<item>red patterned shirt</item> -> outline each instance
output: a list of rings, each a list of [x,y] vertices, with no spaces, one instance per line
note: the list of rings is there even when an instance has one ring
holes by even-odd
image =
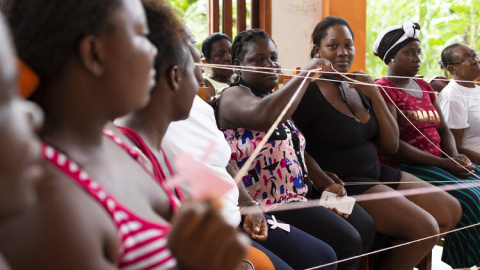
[[[436,129],[440,124],[440,117],[433,104],[436,99],[434,91],[428,83],[421,79],[414,79],[423,91],[423,96],[418,98],[407,93],[389,81],[384,77],[375,82],[377,84],[383,86],[384,90],[380,89],[381,94],[386,102],[392,104],[391,98],[401,111],[413,124],[417,128],[432,142],[436,145],[434,147],[422,134],[409,123],[401,113],[397,113],[397,118],[400,134],[400,140],[404,141],[413,146],[423,151],[439,157],[442,155],[440,149],[440,136]],[[379,154],[380,160],[383,163],[390,166],[394,166],[399,163],[391,157]]]

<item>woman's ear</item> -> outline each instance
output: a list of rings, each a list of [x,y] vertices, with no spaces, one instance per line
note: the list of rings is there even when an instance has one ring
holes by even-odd
[[[168,82],[169,86],[173,91],[177,91],[180,87],[181,81],[182,79],[181,74],[182,74],[178,66],[177,67],[176,65],[169,69],[168,74]]]
[[[449,66],[448,64],[447,69],[452,76],[455,75],[456,72],[454,66],[450,65]]]
[[[318,45],[314,45],[313,48],[314,53],[316,56],[319,52],[319,48]]]
[[[88,35],[81,40],[79,46],[78,50],[80,61],[84,68],[95,76],[101,76],[104,72],[104,63],[103,65],[104,54],[103,47],[101,41],[96,37],[92,35]]]

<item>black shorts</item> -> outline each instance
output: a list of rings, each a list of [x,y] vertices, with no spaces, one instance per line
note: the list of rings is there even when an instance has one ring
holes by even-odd
[[[363,193],[375,185],[378,185],[374,182],[378,182],[378,184],[382,184],[382,182],[389,182],[384,184],[396,190],[402,177],[402,173],[401,170],[384,165],[379,164],[373,169],[368,171],[368,173],[356,176],[350,177],[345,177],[342,179],[345,183],[345,187],[348,195],[358,195]],[[368,184],[362,184],[362,182],[368,182]]]

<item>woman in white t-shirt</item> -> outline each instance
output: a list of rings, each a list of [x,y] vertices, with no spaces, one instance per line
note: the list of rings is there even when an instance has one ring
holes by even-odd
[[[438,98],[438,101],[444,115],[447,124],[455,138],[457,148],[460,153],[466,155],[472,162],[480,164],[480,87],[475,83],[475,79],[480,76],[480,61],[477,53],[471,48],[464,44],[455,43],[447,47],[442,51],[441,58],[441,64],[443,68],[449,71],[453,78],[445,88],[441,92]]]

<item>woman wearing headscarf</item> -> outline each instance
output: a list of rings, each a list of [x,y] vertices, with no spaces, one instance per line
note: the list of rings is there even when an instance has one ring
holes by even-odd
[[[428,83],[419,78],[415,78],[420,68],[421,54],[419,35],[420,25],[407,21],[403,25],[390,27],[380,34],[374,45],[374,53],[388,65],[388,75],[375,82],[383,88],[381,92],[391,113],[398,123],[400,134],[400,146],[396,154],[390,155],[381,155],[381,161],[385,164],[399,168],[420,178],[440,186],[457,184],[453,190],[447,191],[460,202],[463,211],[462,218],[455,228],[460,228],[480,222],[480,188],[461,180],[478,180],[478,167],[472,164],[466,156],[458,152],[453,136],[446,124],[433,90]],[[480,228],[474,227],[460,231],[446,234],[442,260],[455,268],[464,267],[469,267],[480,264]]]

